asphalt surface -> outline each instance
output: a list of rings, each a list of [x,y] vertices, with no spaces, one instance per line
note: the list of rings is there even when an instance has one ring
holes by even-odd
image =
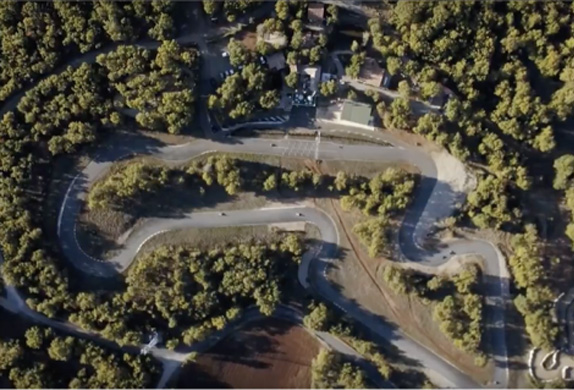
[[[58,234],[64,254],[72,264],[80,270],[104,277],[114,275],[126,269],[146,240],[159,232],[186,227],[205,227],[251,225],[304,220],[318,226],[322,235],[323,245],[317,256],[307,255],[299,273],[300,280],[304,286],[313,288],[327,300],[333,303],[373,332],[375,336],[390,342],[407,356],[418,361],[438,386],[470,388],[480,386],[453,365],[401,332],[347,299],[325,278],[325,271],[331,262],[338,244],[338,234],[335,226],[328,216],[313,208],[285,208],[227,212],[224,218],[215,213],[191,213],[177,219],[159,219],[149,220],[131,234],[125,245],[125,249],[110,261],[103,262],[92,258],[83,251],[76,238],[75,222],[90,185],[105,173],[112,163],[130,154],[147,154],[170,162],[182,162],[208,151],[247,153],[313,158],[318,147],[319,159],[345,161],[394,162],[411,164],[420,170],[422,178],[415,200],[407,212],[399,233],[399,242],[403,261],[411,261],[433,266],[444,264],[453,254],[478,254],[485,259],[487,283],[487,320],[495,366],[493,381],[500,387],[507,387],[508,377],[504,321],[505,305],[509,299],[508,276],[504,259],[496,247],[486,241],[462,240],[450,243],[435,251],[424,251],[422,244],[433,222],[449,215],[439,215],[437,204],[443,205],[461,197],[451,190],[447,184],[437,180],[437,168],[432,158],[420,149],[402,143],[389,135],[384,136],[394,147],[354,145],[341,145],[331,142],[322,142],[318,145],[313,141],[242,139],[206,140],[180,146],[163,146],[152,140],[126,134],[122,142],[102,145],[98,155],[72,182],[63,201],[58,222]],[[81,330],[73,325],[51,320],[29,309],[15,289],[9,287],[7,299],[2,301],[4,305],[50,326],[104,340]],[[152,353],[166,364],[170,361],[181,362],[185,354],[154,347]],[[207,51],[205,42],[208,33],[192,33],[177,39],[181,43],[196,42],[202,52]],[[84,62],[94,62],[97,55],[115,49],[111,46],[72,60],[68,65],[77,66]],[[212,135],[206,108],[202,105],[200,123],[206,134]],[[7,100],[0,113],[14,109],[24,92]],[[141,47],[156,48],[157,42],[142,42]],[[297,217],[298,212],[304,216]]]
[[[58,226],[58,233],[65,256],[80,270],[103,277],[110,277],[125,270],[134,259],[138,251],[149,238],[162,232],[189,227],[203,228],[228,226],[257,225],[304,220],[317,226],[321,232],[324,250],[312,261],[304,262],[302,281],[311,280],[314,288],[327,300],[336,304],[379,336],[391,342],[408,356],[420,361],[438,383],[453,387],[477,387],[476,383],[449,363],[406,336],[400,331],[376,318],[345,298],[323,275],[333,257],[339,242],[335,225],[327,215],[313,208],[303,207],[297,208],[291,207],[253,210],[231,211],[222,216],[215,212],[185,214],[179,218],[165,218],[149,219],[131,233],[120,253],[108,261],[96,261],[85,253],[77,241],[75,231],[77,215],[83,204],[87,189],[108,170],[112,163],[131,154],[147,154],[171,163],[180,163],[210,151],[259,154],[308,158],[313,158],[317,152],[320,159],[342,161],[365,161],[379,163],[399,162],[413,165],[420,169],[423,177],[414,202],[407,212],[399,233],[399,241],[404,261],[412,261],[431,266],[441,265],[450,258],[453,251],[458,254],[473,253],[485,257],[486,274],[495,278],[488,286],[487,306],[497,307],[492,314],[490,326],[497,348],[493,354],[497,360],[496,380],[501,384],[506,382],[505,355],[504,311],[501,298],[507,291],[508,286],[498,275],[504,272],[500,267],[504,262],[494,246],[487,242],[463,240],[451,243],[440,250],[430,252],[422,248],[426,230],[419,227],[428,227],[441,216],[432,213],[434,202],[450,202],[458,196],[449,192],[449,187],[436,181],[437,171],[433,160],[419,149],[402,146],[343,145],[328,141],[282,139],[273,141],[260,139],[226,138],[222,141],[204,140],[177,146],[159,146],[152,140],[132,135],[126,135],[122,143],[117,140],[102,146],[97,157],[74,179],[62,204]]]

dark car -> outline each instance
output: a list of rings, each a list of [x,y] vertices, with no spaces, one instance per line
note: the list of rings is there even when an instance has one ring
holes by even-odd
[[[216,80],[214,79],[216,78],[210,78],[209,81],[212,88],[216,89],[218,86],[218,84]]]

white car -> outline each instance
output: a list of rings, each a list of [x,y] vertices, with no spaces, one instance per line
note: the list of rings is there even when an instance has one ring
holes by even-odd
[[[219,216],[225,216],[226,214],[222,212],[221,213],[220,211]]]
[[[298,213],[297,211],[296,216],[300,217],[304,215],[303,214],[299,212]]]
[[[222,53],[222,57],[226,58],[227,57],[230,55],[225,51]]]

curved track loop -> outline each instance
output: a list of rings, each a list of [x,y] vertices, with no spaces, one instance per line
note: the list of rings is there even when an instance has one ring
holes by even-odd
[[[389,340],[408,356],[420,361],[437,383],[457,387],[477,387],[475,383],[451,365],[395,329],[348,300],[326,280],[324,273],[335,253],[338,243],[338,233],[332,219],[320,211],[307,207],[282,207],[269,209],[229,211],[224,218],[215,213],[190,213],[178,218],[157,218],[148,220],[129,235],[122,251],[107,262],[95,261],[83,251],[75,237],[75,222],[90,185],[105,173],[112,163],[130,154],[146,154],[170,163],[184,162],[208,151],[281,155],[290,147],[290,140],[269,141],[258,139],[227,138],[221,142],[202,140],[175,147],[157,145],[153,140],[126,134],[121,142],[115,141],[102,146],[98,155],[73,181],[63,201],[58,224],[58,233],[63,251],[72,264],[82,271],[104,277],[110,277],[125,270],[131,263],[146,240],[161,232],[188,227],[198,228],[266,224],[304,220],[317,226],[321,232],[324,247],[316,258],[305,262],[300,273],[300,280],[304,286],[311,286],[326,299],[336,304],[379,336]],[[422,180],[414,202],[407,212],[400,230],[399,241],[403,261],[411,261],[430,266],[442,266],[450,257],[451,250],[461,254],[469,253],[481,255],[485,260],[485,266],[490,334],[496,348],[494,354],[496,361],[496,380],[501,384],[506,383],[504,315],[504,299],[508,293],[506,273],[504,260],[496,248],[488,242],[463,240],[452,242],[439,250],[431,251],[423,249],[421,245],[428,229],[437,218],[444,217],[436,213],[446,201],[453,203],[461,196],[450,190],[449,186],[437,179],[437,171],[433,160],[419,150],[405,145],[398,147],[389,146],[341,145],[331,142],[322,142],[319,147],[320,159],[343,161],[348,160],[386,163],[399,162],[416,166],[422,172]],[[314,141],[296,141],[302,150],[308,150],[311,158]]]
[[[208,151],[284,155],[291,146],[290,140],[275,141],[276,147],[264,140],[228,138],[221,142],[206,140],[178,146],[163,146],[152,140],[125,134],[121,140],[102,145],[98,155],[72,182],[62,204],[58,222],[58,234],[64,254],[74,266],[83,271],[106,278],[126,269],[146,239],[158,232],[186,227],[205,227],[265,224],[303,219],[318,226],[322,234],[323,246],[317,257],[307,254],[299,275],[303,285],[314,289],[327,300],[335,304],[372,331],[373,337],[390,341],[407,356],[420,362],[431,379],[438,385],[445,387],[475,387],[479,385],[449,362],[414,341],[397,329],[344,297],[324,276],[338,244],[338,233],[332,220],[321,211],[311,208],[283,208],[228,212],[224,219],[213,213],[191,213],[177,219],[154,219],[148,221],[132,233],[125,245],[125,249],[110,261],[101,262],[88,256],[77,243],[75,232],[75,222],[89,185],[105,173],[112,163],[130,154],[147,154],[168,162],[182,162]],[[452,250],[459,254],[478,254],[484,258],[486,287],[486,313],[491,353],[495,361],[494,383],[499,387],[507,387],[508,371],[504,318],[505,306],[509,297],[509,276],[503,256],[497,248],[489,242],[476,240],[461,240],[445,244],[441,249],[432,251],[423,249],[422,244],[433,223],[450,215],[454,207],[465,196],[454,191],[442,180],[433,159],[420,149],[405,144],[384,133],[383,137],[395,147],[352,145],[340,145],[330,142],[320,142],[319,158],[325,160],[350,160],[386,163],[393,162],[411,164],[419,169],[422,179],[415,199],[406,214],[399,235],[401,260],[432,266],[442,265],[449,259]],[[73,325],[52,320],[32,311],[13,287],[7,286],[8,297],[0,301],[7,307],[48,325],[102,340],[98,337],[82,331]],[[203,54],[208,52],[206,43],[207,33],[183,35],[177,39],[180,43],[197,43]],[[176,352],[156,348],[151,352],[166,365],[185,358]],[[76,58],[67,65],[78,66],[85,62],[94,62],[98,54],[113,50],[115,45]],[[25,91],[12,97],[0,110],[2,114],[16,107]],[[206,107],[202,104],[200,123],[206,134],[210,134],[210,126]],[[158,42],[144,42],[139,45],[148,48],[157,48]],[[311,151],[311,155],[301,157],[314,157],[314,146],[300,149]],[[303,218],[296,217],[296,212],[303,213]],[[325,125],[333,129],[339,126]],[[352,128],[344,129],[352,133]]]

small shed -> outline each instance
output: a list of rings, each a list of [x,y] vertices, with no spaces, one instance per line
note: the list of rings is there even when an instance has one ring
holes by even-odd
[[[371,105],[354,101],[349,100],[345,100],[343,104],[341,115],[341,121],[353,123],[361,126],[368,127],[373,127],[373,122],[372,109]]]
[[[308,6],[307,14],[307,18],[310,23],[315,24],[322,24],[324,19],[325,10],[324,5],[323,3],[310,3]]]

